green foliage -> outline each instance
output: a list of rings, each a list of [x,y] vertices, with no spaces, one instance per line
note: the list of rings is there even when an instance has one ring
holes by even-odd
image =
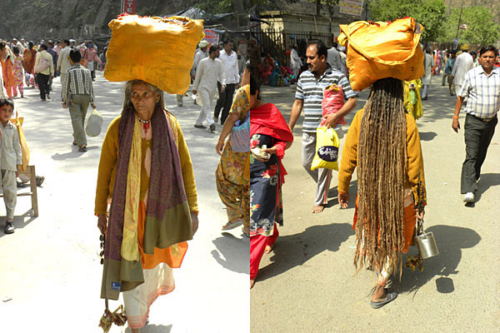
[[[209,0],[207,1],[201,2],[195,5],[197,7],[211,14],[218,14],[232,12],[234,11],[234,8],[233,1],[229,0]]]
[[[423,25],[424,29],[422,36],[423,39],[429,41],[433,41],[437,40],[445,34],[445,28],[443,24],[446,20],[445,13],[445,5],[443,0],[400,0],[396,1],[392,0],[375,0],[370,2],[369,7],[373,21],[390,21],[409,16],[415,18],[417,22]]]
[[[495,18],[489,9],[483,6],[473,6],[469,7],[464,7],[460,21],[461,24],[467,24],[467,31],[459,30],[459,34],[458,36],[460,44],[468,43],[469,44],[483,45],[494,44],[500,37],[500,25],[494,22]],[[445,30],[446,32],[440,41],[449,42],[457,36],[457,31],[459,23],[460,13],[460,8],[454,8],[446,23]]]

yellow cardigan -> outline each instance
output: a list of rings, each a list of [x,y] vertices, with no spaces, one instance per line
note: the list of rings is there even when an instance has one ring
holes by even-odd
[[[108,199],[112,198],[115,180],[119,149],[119,123],[121,115],[111,122],[103,142],[98,171],[98,175],[95,204],[95,215],[106,214],[108,206]],[[197,195],[193,167],[189,151],[179,124],[174,116],[167,112],[170,125],[174,134],[176,143],[178,150],[183,177],[183,180],[189,206],[191,212],[198,212]]]
[[[406,137],[407,147],[407,168],[406,166],[407,176],[405,182],[405,187],[411,187],[415,201],[417,200],[417,188],[419,173],[423,186],[424,202],[426,202],[425,180],[424,173],[423,158],[418,129],[414,118],[410,115],[406,114],[407,133]],[[349,187],[353,172],[357,165],[358,157],[358,147],[360,127],[364,109],[360,109],[355,116],[347,134],[343,150],[339,173],[338,193],[348,193]]]

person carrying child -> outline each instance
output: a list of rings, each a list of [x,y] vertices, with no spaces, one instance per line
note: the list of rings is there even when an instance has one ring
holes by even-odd
[[[1,182],[3,188],[3,192],[7,215],[6,225],[4,230],[5,234],[12,234],[15,230],[13,224],[14,212],[17,201],[17,188],[16,179],[19,175],[19,168],[22,162],[21,146],[19,140],[19,136],[17,128],[10,121],[14,107],[14,102],[10,99],[0,98],[0,102],[1,142],[0,160]]]

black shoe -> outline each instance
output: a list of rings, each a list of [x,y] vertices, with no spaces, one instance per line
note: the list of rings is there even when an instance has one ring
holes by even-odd
[[[10,234],[14,233],[15,229],[13,225],[12,226],[12,222],[6,222],[6,225],[4,230],[5,234]]]
[[[78,151],[81,152],[86,152],[87,150],[87,146],[83,146],[81,147],[80,147]]]
[[[211,124],[210,126],[210,130],[213,134],[214,130],[215,132],[216,126],[215,124]]]
[[[208,128],[202,125],[196,125],[195,123],[194,127],[197,128],[201,129],[205,129]]]
[[[17,188],[24,188],[28,186],[28,185],[22,182],[18,182],[17,180]]]

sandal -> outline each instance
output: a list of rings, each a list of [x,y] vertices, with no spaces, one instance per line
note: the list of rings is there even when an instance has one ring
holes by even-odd
[[[232,222],[228,221],[222,228],[222,230],[230,230],[242,225],[243,223],[244,222],[240,219],[237,220]]]
[[[392,301],[397,298],[398,294],[398,293],[392,290],[388,289],[386,289],[386,295],[385,299],[380,302],[375,302],[371,300],[370,301],[371,308],[378,309],[382,307]]]
[[[86,152],[87,151],[87,147],[85,144],[84,146],[82,146],[79,148],[79,152]]]

